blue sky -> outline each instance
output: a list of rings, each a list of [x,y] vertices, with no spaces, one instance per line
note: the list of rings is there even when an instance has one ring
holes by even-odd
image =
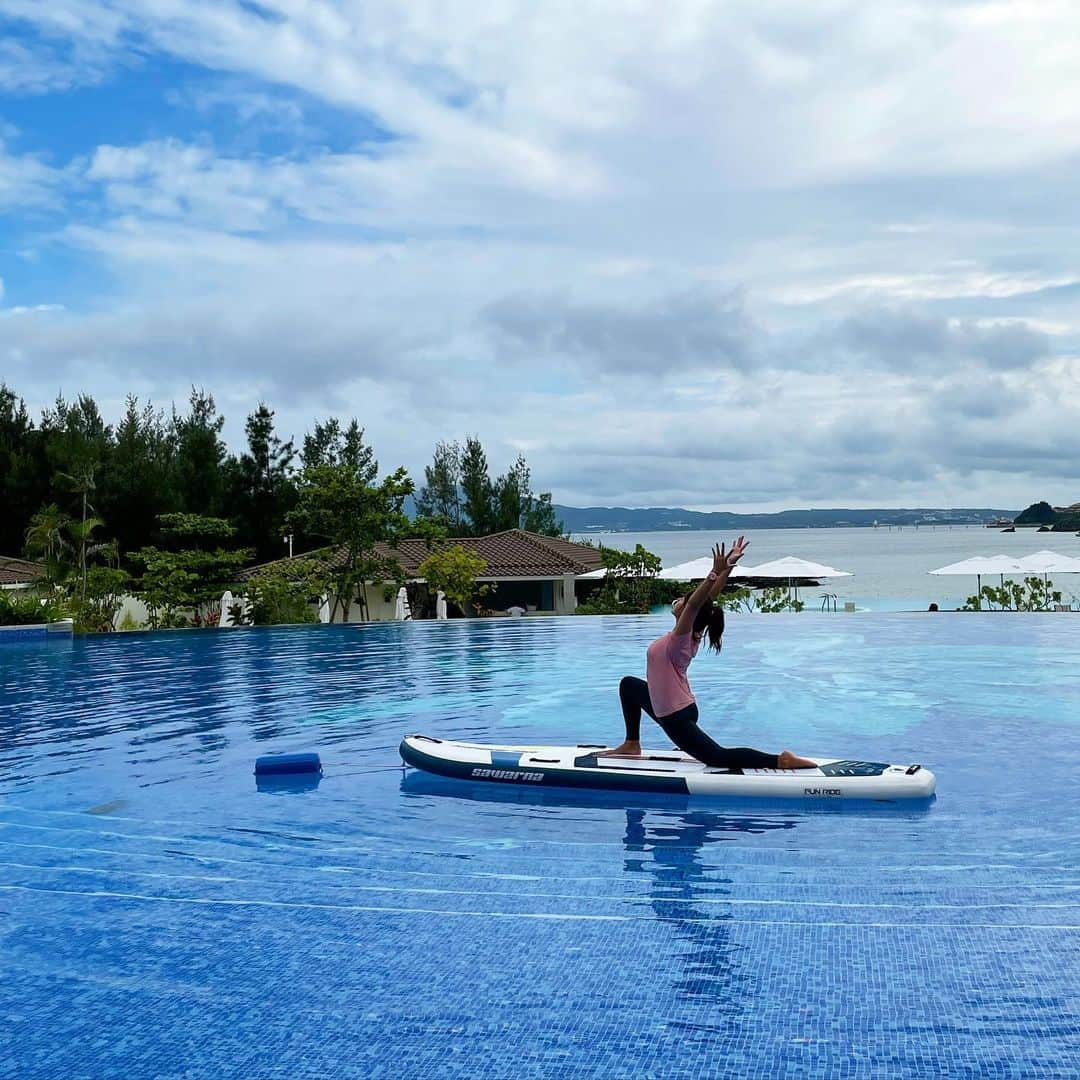
[[[197,384],[214,392],[235,442],[259,400],[273,406],[283,433],[299,436],[327,414],[358,417],[384,465],[421,473],[437,440],[479,434],[496,469],[525,452],[537,484],[561,502],[760,509],[813,505],[1021,505],[1080,500],[1080,278],[1075,191],[1080,177],[1080,16],[1071,3],[914,0],[903,3],[672,0],[653,4],[339,0],[0,0],[0,375],[37,410],[59,393],[91,392],[114,419],[129,392],[167,407]]]

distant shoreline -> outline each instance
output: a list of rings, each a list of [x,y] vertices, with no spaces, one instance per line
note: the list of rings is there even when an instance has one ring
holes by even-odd
[[[996,508],[875,508],[859,510],[845,508],[794,510],[766,513],[699,512],[680,508],[572,507],[555,504],[555,515],[567,532],[581,535],[631,532],[684,532],[735,529],[866,528],[889,526],[1004,526],[1002,519],[1013,519],[1020,511]]]

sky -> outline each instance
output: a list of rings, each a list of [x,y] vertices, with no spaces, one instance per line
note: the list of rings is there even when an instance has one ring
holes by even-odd
[[[479,435],[495,473],[524,453],[536,488],[569,505],[681,506],[703,510],[765,511],[796,507],[1067,505],[1080,500],[1080,13],[1074,2],[693,0],[485,0],[0,0],[0,376],[36,413],[60,394],[92,393],[108,420],[119,419],[126,395],[182,408],[194,384],[215,395],[232,447],[242,447],[244,418],[262,401],[275,410],[279,432],[299,439],[319,419],[357,417],[385,470],[404,465],[419,480],[437,442]]]

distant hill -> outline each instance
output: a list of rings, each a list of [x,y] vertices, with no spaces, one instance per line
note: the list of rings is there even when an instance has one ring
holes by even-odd
[[[1016,525],[1050,525],[1053,531],[1065,531],[1072,532],[1080,529],[1080,502],[1066,507],[1051,507],[1045,500],[1033,504],[1020,513],[1015,520]]]
[[[555,504],[555,515],[569,533],[719,530],[762,528],[864,527],[877,525],[961,525],[986,524],[1001,518],[1013,518],[1017,511],[1002,509],[963,508],[863,509],[815,509],[747,514],[724,512],[700,512],[679,508],[573,507]]]

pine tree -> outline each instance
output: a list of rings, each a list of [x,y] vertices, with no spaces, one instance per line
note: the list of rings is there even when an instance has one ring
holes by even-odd
[[[209,516],[220,516],[224,506],[224,480],[223,469],[226,459],[226,448],[221,436],[225,418],[218,415],[213,397],[209,392],[193,387],[190,398],[190,412],[185,418],[173,413],[173,431],[176,444],[175,471],[178,500],[184,512]]]
[[[255,549],[257,561],[263,562],[278,558],[282,553],[282,538],[286,530],[285,519],[296,503],[296,489],[292,477],[292,463],[297,453],[292,440],[284,441],[274,431],[274,412],[261,402],[257,409],[248,416],[245,427],[249,449],[235,461],[230,471],[230,505],[240,544]]]
[[[457,442],[439,441],[436,446],[432,465],[425,467],[425,487],[417,494],[416,501],[417,513],[421,516],[443,522],[453,534],[460,529],[462,519],[461,478],[461,449]]]
[[[158,516],[176,508],[176,495],[173,485],[175,448],[166,425],[163,411],[148,403],[141,408],[135,395],[128,395],[124,415],[116,428],[114,445],[99,485],[101,491],[99,502],[101,513],[122,554],[160,542]]]
[[[493,504],[494,489],[489,476],[486,455],[477,436],[467,436],[461,459],[461,474],[462,507],[464,522],[470,536],[481,536],[492,532],[494,523]]]
[[[4,506],[0,518],[0,554],[14,556],[23,550],[25,533],[35,512],[48,500],[51,484],[51,474],[45,458],[43,442],[29,415],[24,402],[5,384],[0,383],[0,505]]]

